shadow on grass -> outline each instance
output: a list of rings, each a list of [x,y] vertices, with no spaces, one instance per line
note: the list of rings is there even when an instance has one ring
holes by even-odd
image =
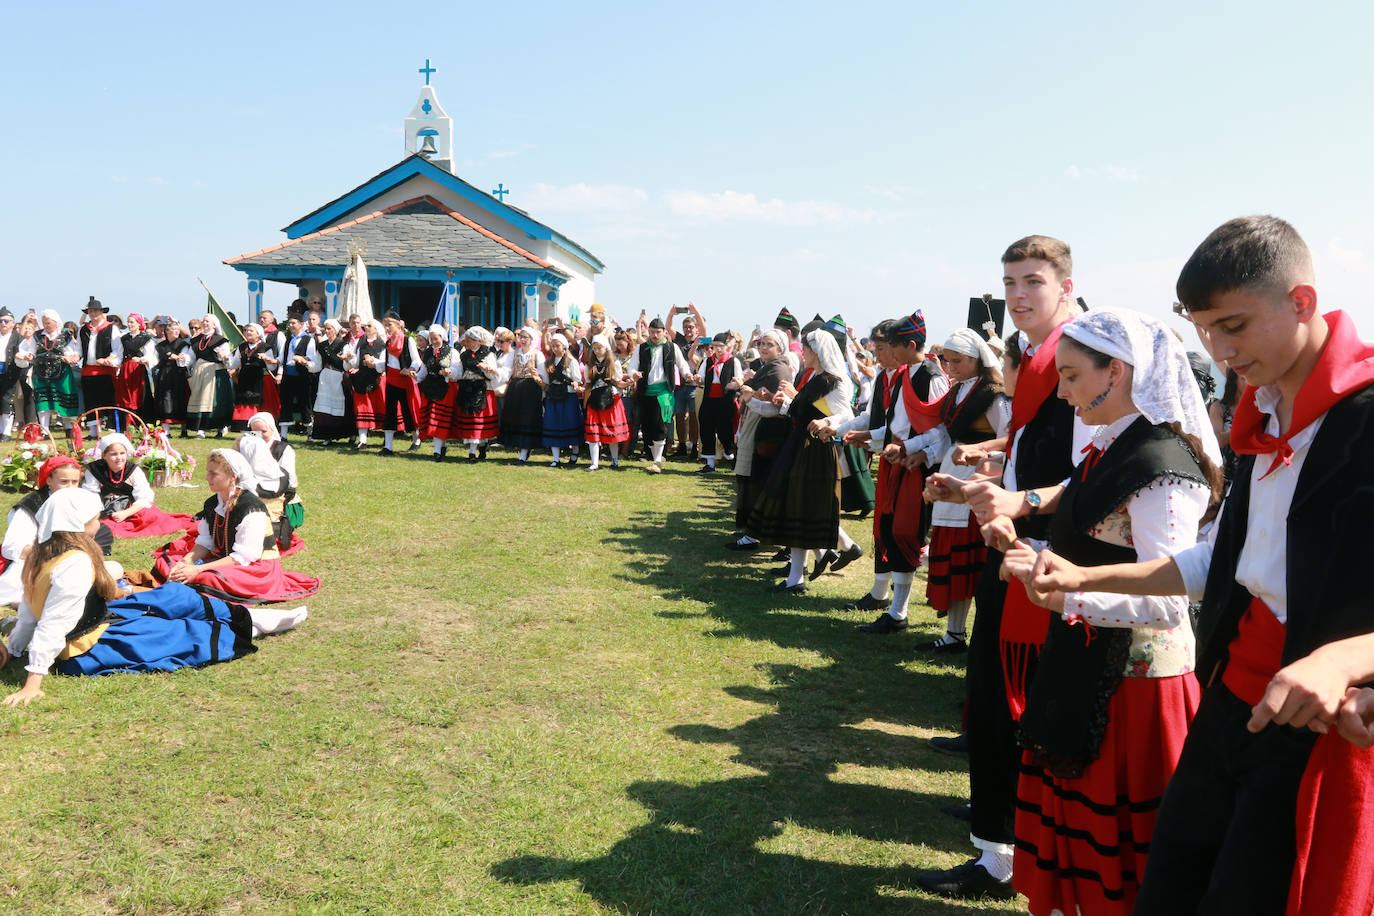
[[[648,819],[595,859],[581,861],[532,856],[510,858],[491,869],[497,879],[521,885],[573,880],[601,905],[616,911],[665,913],[986,912],[983,906],[933,899],[913,889],[916,870],[953,864],[947,854],[966,849],[967,825],[940,812],[940,807],[964,801],[944,790],[911,791],[913,769],[933,772],[932,780],[957,791],[958,777],[938,778],[963,763],[934,753],[913,729],[949,729],[957,723],[963,675],[957,670],[911,665],[911,639],[860,634],[853,614],[836,610],[837,599],[811,596],[783,600],[765,591],[772,578],[759,576],[770,550],[760,551],[748,563],[728,559],[722,522],[733,512],[725,487],[711,487],[693,511],[636,514],[606,540],[627,555],[626,579],[650,586],[665,599],[700,602],[705,611],[664,610],[655,615],[666,620],[701,617],[708,636],[766,642],[819,655],[817,665],[767,664],[758,666],[769,686],[733,685],[722,688],[728,696],[763,706],[764,712],[730,729],[704,724],[675,724],[667,732],[685,742],[733,746],[733,760],[761,774],[690,785],[657,781],[633,782],[626,793],[648,810]],[[896,857],[877,843],[908,844]],[[865,584],[871,566],[866,558],[856,565]]]

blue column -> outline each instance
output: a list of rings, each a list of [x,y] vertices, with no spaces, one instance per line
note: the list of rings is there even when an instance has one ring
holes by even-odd
[[[262,308],[263,279],[250,277],[247,282],[248,298],[248,309],[249,321],[256,321]]]

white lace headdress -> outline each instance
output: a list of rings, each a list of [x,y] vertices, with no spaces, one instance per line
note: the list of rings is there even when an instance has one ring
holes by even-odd
[[[1063,334],[1088,348],[1123,361],[1134,368],[1130,395],[1136,409],[1152,424],[1179,422],[1184,433],[1198,438],[1208,459],[1217,467],[1221,464],[1220,449],[1200,391],[1181,341],[1160,321],[1132,310],[1100,307],[1079,316],[1065,325]]]

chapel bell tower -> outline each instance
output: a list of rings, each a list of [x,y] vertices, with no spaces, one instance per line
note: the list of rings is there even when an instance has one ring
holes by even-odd
[[[431,67],[427,58],[425,67],[417,71],[425,76],[425,84],[415,105],[405,121],[405,155],[419,154],[441,168],[453,173],[452,142],[452,121],[440,106],[433,88],[430,84],[430,76],[437,71]]]

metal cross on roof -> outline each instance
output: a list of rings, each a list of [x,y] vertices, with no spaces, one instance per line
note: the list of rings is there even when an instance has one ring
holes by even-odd
[[[497,196],[500,201],[504,204],[504,196],[510,193],[510,189],[505,189],[503,183],[499,183],[498,188],[491,191],[492,195]]]
[[[426,59],[425,67],[416,71],[425,75],[425,84],[427,87],[430,83],[430,75],[438,71],[430,66],[430,59]]]

